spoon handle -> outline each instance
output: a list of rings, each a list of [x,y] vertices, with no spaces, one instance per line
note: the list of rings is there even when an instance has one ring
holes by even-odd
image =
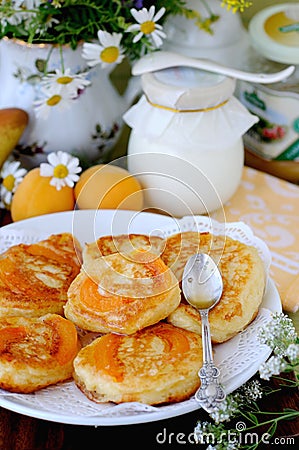
[[[223,388],[219,383],[220,370],[214,365],[213,358],[209,323],[208,318],[208,310],[200,310],[202,325],[203,360],[203,365],[198,374],[202,384],[195,394],[195,398],[202,408],[209,412],[214,411],[218,403],[224,400],[226,395]]]

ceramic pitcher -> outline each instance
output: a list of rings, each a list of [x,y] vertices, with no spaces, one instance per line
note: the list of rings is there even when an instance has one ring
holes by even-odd
[[[109,78],[111,70],[104,69],[98,65],[90,70],[81,55],[83,46],[78,46],[76,50],[72,50],[69,46],[64,46],[61,53],[60,47],[47,44],[28,44],[22,41],[3,38],[0,43],[0,108],[13,107],[18,107],[27,111],[29,115],[29,124],[18,146],[19,154],[28,155],[36,160],[43,160],[47,153],[60,150],[69,152],[91,162],[100,160],[116,142],[123,124],[122,115],[130,104],[130,93],[121,97]],[[55,69],[70,68],[72,73],[87,73],[86,77],[91,83],[82,90],[78,92],[78,96],[64,109],[52,108],[46,117],[38,117],[33,105],[40,95],[41,81],[45,64],[47,64],[47,72],[55,73]]]

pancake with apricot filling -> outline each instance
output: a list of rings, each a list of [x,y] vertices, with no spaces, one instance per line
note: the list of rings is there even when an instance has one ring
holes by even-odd
[[[31,245],[19,244],[11,247],[0,255],[0,317],[20,315],[30,317],[37,317],[49,313],[63,314],[63,307],[67,300],[67,291],[71,283],[79,272],[81,267],[79,246],[69,233],[63,233],[58,235],[52,235],[47,239]]]
[[[136,250],[127,255],[116,253],[84,263],[80,273],[72,283],[68,291],[68,300],[64,308],[65,316],[81,328],[86,330],[104,333],[112,332],[126,334],[130,334],[166,318],[179,305],[181,297],[178,282],[172,272],[158,256],[143,250]]]
[[[209,318],[211,333],[211,338],[214,343],[220,343],[228,340],[247,327],[247,326],[256,316],[262,301],[265,287],[265,272],[264,265],[260,257],[256,248],[245,244],[226,236],[214,236],[208,233],[203,233],[200,238],[200,250],[204,253],[209,253],[218,266],[222,275],[223,281],[223,292],[219,302],[209,313]],[[201,320],[200,315],[196,309],[190,305],[183,299],[179,306],[167,319],[168,322],[176,326],[201,334]]]
[[[86,263],[89,260],[115,253],[128,254],[135,250],[142,249],[160,256],[164,248],[165,240],[157,236],[152,236],[141,234],[122,234],[114,236],[110,235],[102,236],[94,242],[88,243],[83,247],[83,258]]]
[[[50,385],[72,378],[73,368],[73,361],[79,350],[76,327],[70,321],[55,314],[50,314],[37,318],[11,317],[0,319],[0,387],[11,392],[22,393],[30,393]]]
[[[140,402],[152,405],[164,403],[171,403],[183,401],[193,395],[200,385],[198,372],[202,365],[202,346],[201,337],[194,333],[178,328],[166,323],[160,323],[144,329],[129,336],[120,335],[110,333],[98,338],[80,351],[74,361],[74,379],[77,385],[88,398],[98,403],[111,401],[116,403],[129,402]]]

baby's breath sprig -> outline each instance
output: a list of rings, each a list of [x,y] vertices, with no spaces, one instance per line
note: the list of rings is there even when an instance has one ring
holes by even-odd
[[[259,331],[258,338],[261,343],[269,346],[273,353],[267,361],[263,363],[259,369],[259,374],[262,379],[269,380],[271,376],[278,375],[282,372],[298,371],[299,367],[299,340],[295,328],[291,319],[286,315],[282,313],[274,313],[270,322]]]
[[[291,408],[286,408],[279,412],[263,411],[259,405],[259,401],[263,396],[272,394],[286,387],[290,388],[299,386],[299,339],[292,321],[285,313],[273,313],[270,321],[258,332],[258,339],[260,343],[269,346],[273,354],[259,368],[260,379],[269,380],[273,375],[279,382],[279,386],[273,390],[270,386],[262,386],[261,382],[255,378],[249,381],[232,393],[209,415],[213,422],[207,421],[197,423],[193,433],[198,444],[209,444],[206,450],[231,450],[240,449],[255,450],[260,446],[262,439],[258,433],[262,428],[262,436],[266,436],[269,443],[274,436],[279,422],[287,420],[293,420],[299,417],[299,411]],[[296,380],[289,380],[279,375],[290,371],[294,372]],[[245,443],[243,438],[246,433],[251,435],[250,444]]]

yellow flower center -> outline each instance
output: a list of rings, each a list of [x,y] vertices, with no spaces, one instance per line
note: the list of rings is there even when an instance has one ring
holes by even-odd
[[[63,179],[66,178],[69,173],[68,168],[63,164],[58,164],[54,169],[53,174],[55,178]]]
[[[141,24],[140,29],[144,34],[151,34],[155,29],[155,22],[151,21],[146,21]]]
[[[68,76],[62,76],[58,78],[57,79],[57,83],[59,84],[66,85],[72,82],[73,80],[73,78]]]
[[[119,51],[118,47],[114,46],[109,46],[111,47],[107,47],[101,52],[100,57],[103,62],[108,63],[112,63],[116,61],[119,55]]]
[[[56,94],[57,95],[54,95],[48,99],[46,103],[47,103],[48,106],[55,106],[60,102],[62,98],[61,96]]]
[[[6,190],[12,192],[15,184],[15,177],[11,174],[10,174],[4,178],[2,183]]]

